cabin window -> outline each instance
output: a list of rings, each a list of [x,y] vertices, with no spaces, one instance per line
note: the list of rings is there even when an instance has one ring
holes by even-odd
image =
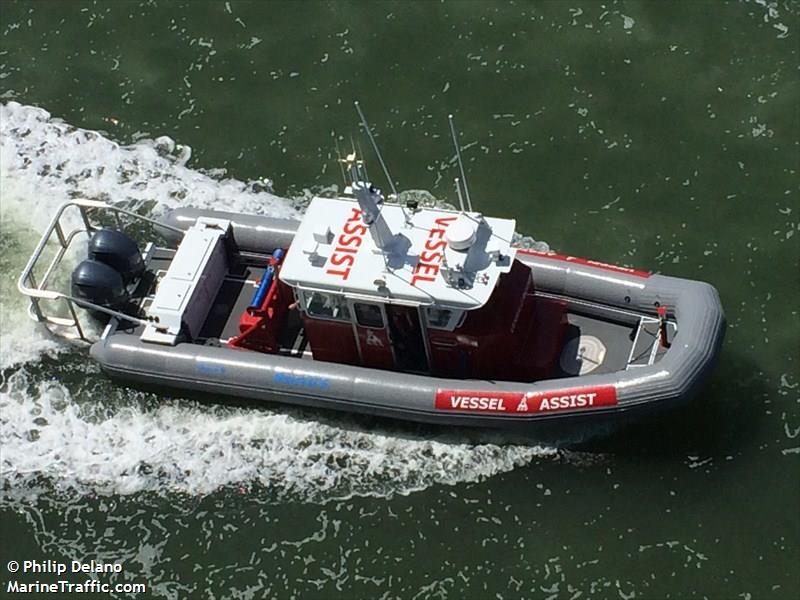
[[[304,292],[305,304],[305,309],[309,316],[317,318],[324,318],[342,321],[350,321],[350,312],[344,297],[336,295],[319,292]]]
[[[465,313],[464,311],[431,306],[426,309],[426,318],[428,327],[435,329],[442,329],[450,331],[454,330],[463,320]]]
[[[383,328],[384,326],[383,318],[381,309],[379,305],[359,303],[354,303],[354,309],[358,325],[373,328]]]

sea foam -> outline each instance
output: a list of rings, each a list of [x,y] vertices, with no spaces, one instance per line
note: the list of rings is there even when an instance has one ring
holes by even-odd
[[[11,282],[2,282],[0,334],[0,429],[2,496],[10,502],[58,490],[67,493],[128,494],[146,492],[204,495],[224,487],[259,488],[273,498],[317,502],[356,495],[407,494],[433,485],[477,481],[557,453],[553,448],[467,441],[449,433],[422,433],[403,425],[365,428],[363,421],[284,406],[246,407],[220,402],[161,397],[109,382],[91,363],[76,359],[76,350],[47,338],[26,316],[26,305]],[[3,272],[16,277],[56,208],[64,201],[78,197],[125,203],[154,215],[168,207],[191,206],[289,217],[297,215],[296,204],[273,195],[256,182],[222,179],[189,167],[190,150],[165,137],[123,145],[98,132],[80,129],[52,117],[44,110],[11,102],[0,107],[0,188],[2,195]]]

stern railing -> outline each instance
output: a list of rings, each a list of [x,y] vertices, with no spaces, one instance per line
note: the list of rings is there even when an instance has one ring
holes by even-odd
[[[43,324],[51,334],[77,343],[90,344],[95,340],[79,318],[79,308],[92,310],[129,322],[147,325],[150,321],[96,304],[61,291],[47,289],[54,275],[76,237],[85,234],[89,236],[103,226],[92,218],[92,211],[102,211],[113,214],[117,227],[124,232],[123,216],[182,233],[181,229],[117,206],[100,201],[81,199],[73,199],[60,205],[28,261],[18,281],[18,290],[31,299],[28,311],[31,318]],[[57,242],[56,252],[39,280],[36,275],[42,255],[54,236]],[[67,210],[72,207],[78,208],[82,225],[70,228],[62,220]],[[66,305],[69,316],[46,310],[43,300]]]

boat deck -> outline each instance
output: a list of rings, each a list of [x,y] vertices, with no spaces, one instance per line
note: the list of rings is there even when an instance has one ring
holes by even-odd
[[[656,318],[563,297],[568,305],[568,326],[560,359],[551,378],[566,378],[580,375],[612,373],[650,365],[660,360],[667,350],[660,342],[659,322]],[[266,268],[251,257],[245,257],[231,268],[226,276],[195,342],[202,345],[223,345],[239,333],[239,319],[250,303]],[[166,271],[176,251],[157,247],[153,252],[148,263],[148,277],[144,278],[132,296],[140,311],[144,311],[154,296],[157,283]],[[285,327],[280,337],[280,354],[307,359],[313,359],[298,310],[289,310]],[[130,327],[129,333],[140,336],[143,326]],[[671,339],[675,333],[675,323],[668,323]],[[543,292],[545,297],[554,297]]]
[[[244,260],[231,268],[225,278],[195,342],[204,345],[222,345],[239,334],[239,319],[250,303],[267,267],[254,264],[248,260]],[[144,312],[154,297],[157,283],[166,272],[175,254],[175,250],[166,248],[155,248],[148,262],[146,275],[132,294],[132,300],[140,312]],[[302,328],[302,322],[297,310],[289,311],[286,325],[279,340],[282,354],[312,359]],[[128,333],[139,336],[145,327],[138,325],[129,329]]]

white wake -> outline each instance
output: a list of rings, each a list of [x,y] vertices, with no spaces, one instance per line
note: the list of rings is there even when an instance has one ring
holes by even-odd
[[[395,430],[369,430],[346,417],[321,417],[313,412],[291,408],[248,408],[180,399],[161,398],[106,381],[97,368],[76,356],[75,351],[46,338],[28,318],[14,281],[55,208],[67,199],[81,197],[129,203],[154,213],[168,207],[187,205],[287,217],[297,215],[292,203],[265,191],[260,182],[242,182],[205,173],[187,166],[191,151],[164,137],[122,145],[97,132],[79,129],[50,116],[45,110],[11,102],[0,107],[0,205],[2,209],[2,269],[5,274],[0,291],[0,447],[0,475],[5,501],[53,491],[112,494],[179,492],[201,496],[225,486],[257,487],[278,498],[319,501],[350,496],[406,494],[434,485],[480,480],[557,452],[548,448],[467,442],[441,434],[429,437],[400,426]]]

